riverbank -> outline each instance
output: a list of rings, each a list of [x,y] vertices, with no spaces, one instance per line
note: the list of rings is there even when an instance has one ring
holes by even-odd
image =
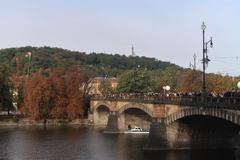
[[[92,125],[90,124],[88,119],[76,119],[71,121],[62,119],[55,119],[37,120],[32,120],[25,118],[19,118],[21,119],[15,118],[10,118],[6,119],[1,119],[0,124],[0,126],[1,128],[6,127],[20,127],[37,126],[71,126],[77,126],[88,125]]]

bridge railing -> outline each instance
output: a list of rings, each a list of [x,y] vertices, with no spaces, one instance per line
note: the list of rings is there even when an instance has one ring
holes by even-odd
[[[99,100],[118,101],[127,101],[141,103],[145,103],[164,104],[171,104],[183,106],[187,106],[206,107],[212,107],[223,108],[240,110],[240,97],[204,97],[206,98],[199,96],[156,96],[136,95],[128,95],[120,96],[116,95],[112,96],[107,96],[95,95],[91,97],[91,100]]]

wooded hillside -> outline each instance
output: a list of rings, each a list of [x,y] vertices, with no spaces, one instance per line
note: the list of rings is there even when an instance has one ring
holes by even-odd
[[[9,66],[12,73],[25,74],[27,73],[28,58],[25,57],[28,51],[32,53],[31,72],[37,72],[40,68],[44,70],[50,68],[63,67],[65,68],[74,65],[79,65],[83,70],[87,70],[88,73],[93,73],[97,76],[116,76],[126,70],[131,70],[139,66],[143,69],[148,70],[162,71],[170,67],[178,70],[182,70],[182,68],[176,65],[169,62],[165,62],[158,60],[154,58],[142,57],[134,57],[116,54],[94,53],[87,54],[83,52],[72,51],[59,48],[43,47],[38,48],[36,47],[23,47],[19,48],[0,49],[0,62],[2,66],[4,64]]]

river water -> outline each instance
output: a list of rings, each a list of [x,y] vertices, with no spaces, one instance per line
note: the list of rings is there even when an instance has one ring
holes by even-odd
[[[237,150],[216,150],[194,151],[189,150],[185,151],[149,151],[147,152],[142,149],[147,142],[147,136],[145,135],[108,134],[104,134],[101,129],[87,128],[30,128],[26,129],[12,128],[0,128],[0,159],[3,160],[235,160],[240,159],[240,152]]]

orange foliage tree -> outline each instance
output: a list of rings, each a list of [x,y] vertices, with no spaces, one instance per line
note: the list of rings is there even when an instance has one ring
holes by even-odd
[[[48,117],[48,111],[52,110],[51,109],[52,98],[54,97],[53,92],[52,86],[49,82],[49,78],[36,74],[35,74],[30,77],[27,78],[24,85],[24,99],[22,104],[20,110],[23,114],[33,119],[37,119],[46,118]]]
[[[226,76],[222,76],[218,74],[207,74],[206,77],[206,84],[207,92],[212,93],[210,92],[218,93],[222,93],[226,92],[231,91],[234,89],[234,84],[236,87],[236,82],[231,78],[233,77]],[[188,70],[182,74],[180,90],[182,92],[197,92],[201,91],[202,87],[202,73],[198,71]]]
[[[181,83],[179,90],[179,91],[184,92],[197,92],[201,91],[202,82],[201,77],[201,73],[198,71],[188,70],[182,74]]]
[[[222,76],[218,74],[209,74],[207,78],[207,88],[208,92],[223,93],[228,91],[232,91],[232,90],[237,87],[234,87],[234,81],[231,77],[227,76]]]
[[[66,84],[68,85],[66,89],[66,90],[68,97],[68,104],[66,110],[69,119],[73,119],[77,117],[75,116],[83,116],[83,114],[86,109],[84,98],[83,87],[82,83],[83,85],[84,78],[78,69],[79,68],[74,67],[69,69],[69,73],[67,77],[66,78]]]
[[[82,89],[82,85],[84,78],[80,71],[77,67],[72,67],[68,70],[61,68],[53,69],[49,76],[44,76],[36,73],[26,79],[24,86],[24,98],[23,102],[21,106],[21,110],[23,114],[33,119],[51,118],[72,119],[78,118],[83,115],[85,110],[83,93]]]

